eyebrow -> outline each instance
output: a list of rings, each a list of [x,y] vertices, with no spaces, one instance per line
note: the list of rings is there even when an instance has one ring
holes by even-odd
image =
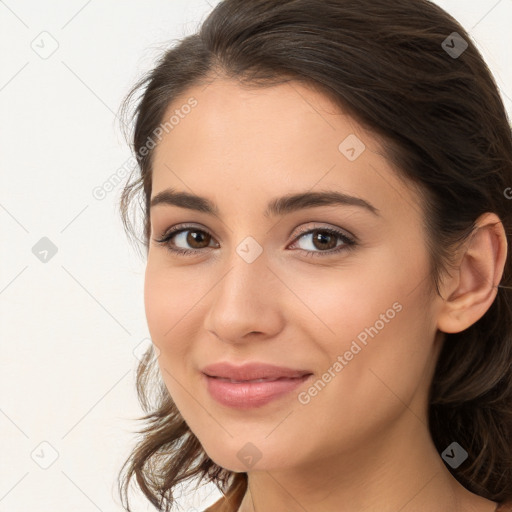
[[[327,191],[311,192],[306,192],[286,195],[282,197],[272,199],[267,205],[267,208],[264,213],[265,217],[276,216],[280,216],[303,209],[321,206],[339,205],[360,207],[368,211],[377,216],[380,216],[379,210],[370,203],[361,198],[352,196],[336,191]],[[170,188],[159,193],[152,198],[150,202],[150,208],[160,204],[172,205],[217,216],[219,215],[219,210],[216,204],[207,198],[186,192],[180,192]]]

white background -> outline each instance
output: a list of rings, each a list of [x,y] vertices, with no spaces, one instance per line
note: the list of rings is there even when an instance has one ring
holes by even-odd
[[[202,0],[101,1],[97,0],[47,1],[0,0],[0,164],[1,168],[0,207],[1,242],[0,289],[1,336],[0,407],[0,512],[122,511],[114,480],[135,439],[133,432],[142,425],[130,419],[141,415],[135,392],[136,347],[146,347],[148,334],[143,306],[144,262],[126,239],[117,210],[121,185],[98,201],[91,192],[110,178],[131,157],[114,116],[127,89],[155,62],[159,48],[193,32],[217,2]],[[455,16],[472,35],[496,77],[510,116],[512,109],[512,0],[441,0],[436,2]],[[216,501],[221,494],[211,484],[201,494],[181,499],[179,510],[192,512]],[[41,262],[31,250],[42,237],[48,237],[59,250],[47,263]],[[42,36],[47,51],[58,44],[57,51],[44,60],[32,48],[38,45],[43,52]],[[132,494],[135,511],[155,510]],[[59,457],[46,470],[39,466],[50,462],[54,449]]]

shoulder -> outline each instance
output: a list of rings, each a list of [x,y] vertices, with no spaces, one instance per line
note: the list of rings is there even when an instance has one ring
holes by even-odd
[[[204,509],[203,512],[220,512],[220,506],[222,502],[222,497],[220,500],[215,502],[214,504],[209,506],[209,507]]]
[[[234,507],[229,505],[229,503],[225,500],[227,499],[223,497],[202,512],[236,512],[238,507],[236,508],[232,508]]]
[[[498,509],[497,507],[496,512],[512,512],[512,499],[511,501],[507,501],[499,504]]]
[[[217,501],[212,505],[207,508],[205,508],[203,512],[237,512],[238,508],[238,505],[228,498],[224,497]]]
[[[202,512],[220,512],[220,506],[223,500],[223,498],[222,498],[209,507],[203,510],[205,511]]]
[[[236,509],[232,509],[226,506],[226,499],[222,498],[216,502],[202,512],[236,512]],[[512,512],[512,501],[508,501],[506,502],[500,503],[498,507],[495,512]]]
[[[222,498],[216,502],[202,512],[236,512],[236,509],[232,509],[226,506],[226,499]],[[512,501],[508,501],[506,502],[500,503],[498,507],[495,512],[512,512]]]
[[[217,501],[212,505],[202,512],[236,512],[238,511],[246,491],[247,485],[246,478],[239,476],[233,485],[226,494]]]

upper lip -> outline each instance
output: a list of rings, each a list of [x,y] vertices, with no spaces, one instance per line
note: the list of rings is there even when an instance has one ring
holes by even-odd
[[[257,362],[247,363],[241,366],[236,366],[226,362],[220,362],[203,367],[201,371],[208,376],[213,377],[225,378],[235,380],[273,379],[284,378],[299,378],[313,373],[307,370],[299,370],[290,368],[271,365]]]

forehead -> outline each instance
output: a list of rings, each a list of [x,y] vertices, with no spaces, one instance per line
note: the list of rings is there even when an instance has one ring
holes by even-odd
[[[247,192],[253,198],[259,193],[267,198],[276,196],[278,192],[288,192],[327,188],[366,197],[381,210],[386,210],[386,203],[407,210],[404,199],[413,192],[401,180],[385,157],[377,139],[320,92],[296,82],[263,88],[241,86],[238,82],[218,79],[208,85],[194,86],[174,100],[167,110],[163,122],[173,116],[178,121],[156,146],[153,161],[153,196],[167,187],[171,187],[210,197],[215,200],[221,191],[242,193]]]
[[[266,142],[266,148],[279,148],[288,143],[310,140],[312,144],[316,142],[319,135],[325,137],[325,130],[339,132],[340,126],[332,122],[331,116],[343,117],[345,125],[352,124],[351,130],[361,129],[323,94],[296,82],[264,87],[247,86],[231,80],[218,79],[209,84],[191,87],[177,98],[168,106],[164,121],[179,114],[179,122],[174,124],[172,131],[178,144],[183,142],[180,135],[187,138],[192,130],[203,142],[206,137],[222,150],[228,141],[247,141],[242,150],[250,151],[250,141],[248,137],[257,137],[257,142]],[[195,100],[195,105],[192,109],[186,105]],[[365,138],[369,139],[370,134],[365,134]]]

